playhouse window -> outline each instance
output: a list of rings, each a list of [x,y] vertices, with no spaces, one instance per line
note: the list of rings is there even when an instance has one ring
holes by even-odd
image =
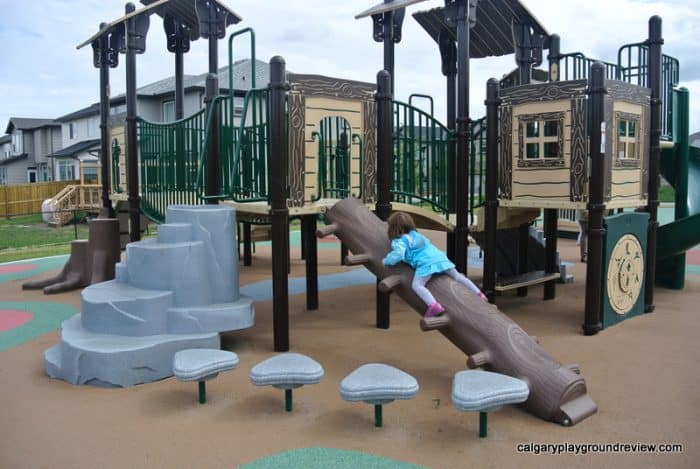
[[[559,139],[560,120],[537,120],[531,121],[525,123],[525,131],[524,142],[525,152],[524,156],[527,160],[546,158],[561,158]]]
[[[521,168],[563,167],[565,163],[564,130],[565,112],[546,112],[542,113],[517,115],[518,122],[517,141],[517,165]]]
[[[636,120],[620,118],[618,122],[618,134],[617,149],[618,159],[630,159],[635,160],[639,158],[637,148],[637,141],[638,125]]]

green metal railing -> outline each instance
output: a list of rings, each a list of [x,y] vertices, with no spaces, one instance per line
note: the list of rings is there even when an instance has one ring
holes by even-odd
[[[470,141],[469,190],[469,201],[468,205],[471,224],[475,223],[475,209],[484,205],[485,199],[485,179],[486,137],[486,117],[484,117],[470,122]]]
[[[167,206],[171,204],[198,204],[202,202],[197,196],[197,175],[200,164],[202,148],[201,144],[205,131],[205,114],[203,110],[187,118],[169,123],[152,123],[140,118],[138,119],[141,189],[141,209],[148,218],[158,223],[163,223]]]
[[[406,103],[393,101],[393,182],[391,190],[395,201],[412,204],[427,205],[436,211],[448,213],[450,190],[450,165],[448,156],[449,145],[453,135],[447,128],[427,113]]]
[[[113,192],[118,193],[122,192],[120,181],[120,162],[121,148],[117,140],[118,139],[114,139],[111,146],[111,156],[112,166],[111,164],[112,188]]]
[[[618,49],[617,64],[603,61],[598,61],[604,64],[606,79],[625,81],[640,86],[647,87],[648,47],[643,43],[626,44]],[[662,138],[673,140],[673,91],[679,82],[679,59],[663,54],[662,59],[662,93],[661,97],[662,103]],[[598,60],[588,58],[579,52],[569,53],[560,56],[560,76],[562,80],[571,80],[588,79],[590,66]]]
[[[319,125],[319,130],[312,133],[312,141],[317,142],[317,192],[312,201],[324,198],[343,198],[348,196],[361,197],[362,193],[363,144],[361,136],[352,133],[352,129],[348,121],[342,117],[336,116],[329,116],[322,119]],[[358,151],[352,150],[355,145]],[[353,175],[355,183],[353,186]]]
[[[605,75],[606,79],[618,79],[620,73],[618,64],[588,58],[583,54],[579,52],[572,52],[574,53],[562,54],[560,57],[559,70],[560,76],[560,80],[575,80],[588,79],[590,67],[596,62],[601,62],[605,67]]]
[[[268,174],[267,161],[269,142],[269,131],[267,121],[267,88],[249,90],[246,94],[240,113],[231,109],[235,101],[232,96],[222,96],[215,98],[211,105],[212,110],[207,117],[206,131],[203,138],[197,182],[197,188],[201,198],[230,199],[239,202],[268,201]],[[204,195],[207,169],[206,149],[208,148],[215,122],[219,132],[220,193],[209,197]]]
[[[663,54],[662,59],[661,97],[662,102],[661,117],[662,130],[661,138],[673,140],[673,119],[674,115],[673,104],[673,90],[679,85],[679,62],[676,58]],[[620,72],[618,79],[641,86],[647,86],[648,48],[644,43],[622,45],[618,52],[618,61]]]

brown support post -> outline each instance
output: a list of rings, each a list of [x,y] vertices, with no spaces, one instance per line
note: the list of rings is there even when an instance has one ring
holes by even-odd
[[[97,46],[96,54],[95,58],[99,59],[95,64],[100,69],[100,138],[101,142],[100,151],[102,202],[101,216],[107,218],[113,217],[114,215],[110,198],[111,188],[110,165],[111,161],[110,154],[110,135],[108,126],[110,90],[109,71],[110,66],[116,66],[116,64],[112,65],[111,56],[109,49],[109,34],[104,34],[97,40],[98,44],[93,44],[93,47]],[[100,23],[100,31],[106,24]]]
[[[649,37],[646,42],[649,51],[648,55],[647,80],[648,85],[651,90],[650,123],[649,176],[648,183],[648,203],[647,210],[649,214],[649,220],[646,261],[645,308],[646,313],[654,312],[654,292],[656,273],[656,255],[657,233],[659,225],[658,220],[660,164],[661,106],[661,68],[663,39],[662,34],[662,19],[658,16],[652,16],[649,21]]]
[[[341,242],[340,249],[340,265],[345,265],[345,260],[349,253],[349,251],[347,247],[344,243]]]
[[[149,17],[145,15],[139,15],[129,19],[126,24],[126,100],[127,114],[126,118],[127,132],[127,174],[130,232],[130,241],[134,242],[140,240],[141,233],[140,218],[139,162],[138,154],[137,113],[136,54],[145,52],[145,39],[149,24]],[[136,8],[132,3],[127,3],[124,11],[128,14],[134,12]]]
[[[458,6],[456,18],[457,28],[457,74],[458,78],[457,101],[457,138],[456,175],[457,181],[455,206],[456,216],[455,239],[455,264],[458,271],[466,275],[468,266],[467,258],[468,248],[468,215],[469,179],[469,130],[470,126],[469,111],[469,90],[470,72],[469,63],[470,59],[469,52],[470,37],[469,32],[469,0],[458,0]]]
[[[252,253],[251,246],[252,242],[251,237],[251,224],[247,222],[242,222],[243,230],[243,254],[244,266],[250,266],[252,263]]]
[[[605,149],[601,147],[603,143],[602,134],[605,123],[604,116],[605,96],[606,92],[604,78],[605,69],[603,64],[597,62],[591,66],[588,92],[590,103],[590,141],[591,175],[589,183],[588,222],[588,245],[586,278],[585,317],[583,327],[584,335],[596,335],[602,328],[601,315],[602,301],[602,294],[603,255],[605,231],[603,224],[603,217],[605,208],[604,195]]]
[[[318,274],[316,229],[317,221],[317,216],[315,214],[302,217],[302,245],[305,246],[306,285],[307,310],[317,310],[319,302],[318,295]]]
[[[377,91],[375,98],[377,105],[377,201],[375,207],[375,213],[381,220],[386,221],[391,213],[391,197],[392,153],[392,103],[391,76],[388,71],[382,70],[377,75]],[[376,298],[376,328],[388,329],[390,324],[390,300],[389,293],[385,293],[377,289]]]
[[[557,231],[558,209],[545,209],[544,214],[545,255],[545,274],[558,273],[557,262]],[[555,298],[556,294],[556,287],[557,279],[547,281],[544,285],[544,300],[551,300]]]
[[[443,32],[439,36],[438,41],[441,55],[442,67],[442,72],[446,79],[446,124],[447,128],[451,133],[447,148],[448,162],[448,173],[450,178],[448,188],[449,192],[448,205],[448,211],[450,214],[455,213],[455,206],[457,182],[456,164],[456,140],[453,135],[456,129],[457,54],[455,42],[451,35]],[[447,256],[453,262],[455,262],[455,237],[453,232],[448,232],[446,236],[447,252]],[[444,4],[449,5],[450,0],[446,0]]]
[[[557,272],[557,262],[556,258],[557,248],[557,238],[558,210],[554,209],[544,209],[544,232],[546,240],[545,251],[545,273],[548,274]],[[549,80],[553,82],[561,80],[559,71],[561,55],[560,52],[560,37],[556,34],[550,35],[550,44],[548,57],[549,65]],[[544,300],[554,299],[556,294],[556,284],[557,280],[550,280],[544,284]]]
[[[287,182],[288,154],[286,142],[286,101],[288,86],[286,80],[286,65],[283,57],[275,56],[270,61],[269,104],[270,148],[267,165],[270,169],[270,182],[272,233],[273,320],[274,348],[276,352],[287,352],[290,348],[289,333],[288,274],[289,262],[289,245],[288,241],[289,223],[289,211],[287,205]]]
[[[492,78],[487,81],[487,98],[485,102],[487,107],[486,142],[485,221],[485,236],[483,278],[483,290],[491,303],[495,303],[496,271],[497,221],[497,212],[499,203],[498,196],[498,109],[501,102],[499,96],[499,83],[497,79]]]
[[[518,231],[518,255],[517,262],[518,274],[524,274],[528,272],[528,246],[530,235],[529,231],[530,225],[526,223],[519,226]],[[523,297],[528,295],[528,286],[520,287],[516,290],[518,296]]]
[[[206,204],[218,204],[216,197],[219,195],[220,189],[219,184],[220,180],[219,167],[220,163],[219,154],[219,122],[216,105],[214,103],[214,99],[218,96],[219,84],[217,75],[213,73],[209,73],[206,78],[205,85],[205,96],[204,100],[207,111],[207,115],[213,113],[212,123],[207,150],[206,163],[206,171],[205,192],[207,197]]]

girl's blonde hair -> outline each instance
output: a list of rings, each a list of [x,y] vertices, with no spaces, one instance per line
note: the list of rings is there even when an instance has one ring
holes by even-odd
[[[415,224],[413,218],[409,214],[402,212],[395,212],[388,218],[388,237],[392,240],[399,237],[404,234],[408,234],[410,231],[415,230]]]

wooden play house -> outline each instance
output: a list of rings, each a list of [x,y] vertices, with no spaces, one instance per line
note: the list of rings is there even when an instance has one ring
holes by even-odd
[[[299,206],[324,198],[343,198],[351,195],[369,201],[373,199],[374,186],[375,134],[375,117],[374,84],[313,75],[288,74],[290,89],[288,97],[289,115],[289,160],[290,206]]]
[[[588,201],[588,184],[590,169],[588,142],[589,130],[587,80],[576,80],[523,86],[506,89],[501,92],[502,101],[500,127],[501,143],[499,185],[500,205],[506,207],[585,209]],[[648,89],[620,81],[607,80],[605,86],[608,92],[605,99],[605,118],[601,130],[604,136],[602,142],[605,165],[604,194],[606,208],[640,207],[646,205],[649,161],[649,117],[650,93]]]

